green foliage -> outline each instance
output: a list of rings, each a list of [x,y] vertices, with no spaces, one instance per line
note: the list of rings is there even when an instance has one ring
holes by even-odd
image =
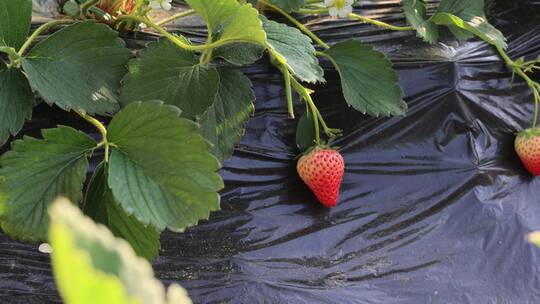
[[[109,164],[100,166],[96,171],[88,187],[85,202],[85,212],[98,221],[109,226],[115,234],[124,238],[133,245],[138,254],[149,259],[156,258],[159,247],[159,231],[167,227],[175,231],[180,231],[202,219],[208,218],[209,212],[219,209],[219,196],[217,191],[224,186],[217,172],[220,163],[210,154],[210,144],[200,135],[198,125],[179,116],[180,112],[177,107],[164,105],[160,102],[131,103],[111,120],[108,139],[114,148]],[[4,231],[14,238],[32,240],[45,240],[47,224],[46,210],[57,195],[61,195],[80,203],[82,196],[82,187],[88,167],[87,157],[98,146],[96,142],[83,133],[67,127],[44,130],[42,139],[27,138],[14,142],[11,151],[0,157],[0,222]],[[222,95],[223,100],[239,98],[251,108],[251,92],[248,80],[244,91],[225,86]],[[223,128],[232,133],[238,131],[245,119],[238,119],[243,113],[236,113],[237,116],[228,121],[220,121],[223,117],[215,118],[219,123],[216,128]],[[241,73],[232,71],[230,75],[226,73],[224,79],[232,76],[231,80],[247,80]],[[234,107],[223,112],[227,114],[239,108]]]
[[[248,43],[235,43],[225,45],[214,50],[213,54],[213,58],[221,58],[234,65],[239,66],[253,64],[263,56],[265,48],[259,45],[252,44]]]
[[[34,97],[27,80],[20,70],[12,68],[8,69],[5,64],[0,61],[0,146],[8,139],[10,134],[15,135],[20,131],[26,119],[31,118],[32,110],[34,103]]]
[[[185,0],[199,15],[201,15],[207,24],[210,36],[214,41],[218,41],[222,44],[233,42],[244,42],[264,45],[266,39],[266,35],[262,27],[261,22],[258,17],[258,11],[249,4],[240,5],[237,0]]]
[[[483,40],[499,48],[503,49],[507,48],[506,40],[502,33],[494,27],[482,16],[478,16],[471,18],[468,22],[454,15],[446,13],[436,13],[432,18],[433,22],[440,25],[449,25],[457,38],[465,38],[469,35],[463,35],[463,29],[468,33],[478,36]],[[455,31],[456,27],[461,31]]]
[[[79,204],[88,167],[87,159],[97,147],[107,152],[89,183],[84,201],[84,212],[96,221],[109,227],[113,234],[128,241],[139,256],[152,260],[159,252],[159,233],[165,229],[181,231],[208,217],[210,212],[219,209],[219,191],[224,185],[217,172],[221,162],[231,156],[254,109],[251,82],[240,70],[230,67],[253,64],[267,51],[271,61],[285,76],[287,103],[290,116],[294,116],[291,87],[298,93],[309,109],[298,121],[296,142],[302,152],[320,140],[320,131],[332,139],[339,131],[328,126],[312,99],[314,91],[301,83],[324,83],[324,72],[319,63],[318,55],[329,58],[339,73],[345,101],[358,111],[375,116],[403,115],[407,107],[392,64],[382,53],[361,42],[349,40],[329,46],[288,13],[305,7],[312,12],[325,13],[325,9],[305,0],[269,0],[273,9],[286,17],[297,28],[266,19],[251,4],[264,7],[263,2],[228,0],[185,0],[208,25],[208,42],[194,45],[186,39],[172,34],[149,20],[145,11],[149,1],[137,0],[132,15],[118,14],[116,21],[105,18],[106,14],[98,8],[69,1],[65,9],[75,20],[55,20],[40,27],[28,38],[31,15],[31,0],[0,0],[0,139],[0,143],[17,134],[31,114],[35,99],[32,89],[48,103],[68,111],[73,110],[99,129],[102,139],[99,144],[85,134],[67,127],[43,130],[43,139],[27,138],[13,142],[11,151],[0,157],[0,225],[11,237],[36,241],[45,240],[48,222],[47,211],[55,196],[62,195]],[[62,295],[68,303],[132,303],[165,303],[163,286],[158,285],[140,261],[102,227],[97,227],[67,205],[52,212],[51,240],[58,251],[53,261]],[[428,17],[426,0],[402,0],[402,6],[408,21],[419,37],[430,43],[437,42],[440,24],[446,26],[460,39],[468,39],[475,35],[497,47],[508,65],[524,78],[537,97],[540,86],[525,75],[537,66],[537,61],[512,60],[502,51],[506,46],[505,37],[486,20],[483,0],[442,0],[435,14]],[[112,28],[129,28],[141,22],[165,36],[150,44],[128,63],[131,53]],[[52,27],[65,23],[73,24],[57,31],[30,49],[36,37]],[[396,30],[410,30],[412,27],[398,27],[357,15],[359,20]],[[115,114],[108,129],[90,114]],[[81,8],[86,18],[96,17],[108,25],[78,20]],[[171,291],[187,301],[179,287]],[[316,52],[314,41],[325,51]]]
[[[270,2],[276,5],[281,8],[287,12],[290,12],[295,11],[302,7],[306,4],[306,0],[270,0]]]
[[[306,0],[269,0],[267,1],[287,12],[288,13],[295,11],[302,7],[306,5]],[[256,0],[247,0],[250,2],[254,5],[255,5],[260,1]]]
[[[180,110],[174,106],[164,105],[159,101],[139,103],[130,104],[115,116],[109,126],[108,140],[114,145],[110,161],[108,182],[116,199],[128,214],[132,214],[144,224],[150,224],[161,230],[168,228],[174,231],[181,231],[190,226],[197,224],[198,220],[208,218],[210,211],[218,210],[220,201],[218,192],[223,186],[223,182],[216,172],[219,168],[219,162],[209,153],[210,145],[198,132],[198,127],[195,123],[180,117]]]
[[[77,17],[81,14],[81,10],[80,6],[78,2],[74,0],[70,0],[66,2],[63,7],[63,12],[69,16],[76,17]]]
[[[487,20],[484,13],[484,0],[445,0],[441,1],[434,15],[428,18],[426,10],[426,0],[402,0],[402,6],[408,21],[415,29],[419,37],[423,38],[426,42],[433,43],[437,42],[438,36],[438,25],[444,25],[460,40],[466,40],[476,36],[489,43],[502,49],[507,47],[504,37],[501,32],[491,25]]]
[[[288,67],[292,74],[302,80],[309,83],[324,82],[323,71],[315,54],[315,50],[309,37],[301,33],[298,29],[290,27],[284,24],[269,20],[261,15],[261,20],[263,21],[263,25],[268,37],[267,45],[275,52],[271,53],[276,56],[278,61]]]
[[[296,133],[296,142],[297,146],[301,153],[305,152],[307,150],[315,144],[315,134],[314,121],[312,113],[308,110],[306,110],[299,120],[298,123]]]
[[[106,225],[112,231],[115,236],[125,239],[132,247],[137,254],[149,260],[152,260],[157,257],[160,245],[159,240],[160,233],[154,227],[142,224],[133,216],[127,214],[115,199],[108,184],[108,168],[107,164],[102,163],[96,169],[89,183],[85,198],[84,213],[92,218],[97,222]]]
[[[268,0],[268,2],[272,3],[272,4],[277,6],[286,12],[290,13],[299,9],[306,5],[306,0]],[[256,0],[247,0],[254,5],[258,5],[256,4],[260,1]]]
[[[350,40],[336,44],[324,53],[331,59],[340,75],[344,97],[349,105],[361,112],[373,116],[405,115],[407,105],[403,99],[403,92],[398,82],[398,75],[392,68],[391,62],[386,58],[384,54],[375,50],[370,46],[357,41]]]
[[[184,117],[194,118],[203,114],[213,102],[218,92],[219,84],[219,76],[216,68],[199,64],[199,57],[191,52],[180,49],[167,39],[160,39],[159,42],[150,43],[145,50],[141,52],[139,57],[131,62],[129,68],[129,73],[124,82],[121,93],[121,101],[124,106],[134,102],[144,100],[161,100],[168,104],[175,105],[181,109]]]
[[[0,46],[8,46],[18,50],[23,45],[30,29],[32,8],[32,0],[0,0]]]
[[[243,134],[245,125],[254,109],[253,102],[255,98],[251,88],[251,82],[244,74],[237,70],[233,69],[223,69],[218,69],[220,77],[220,83],[218,93],[214,102],[208,109],[203,116],[200,122],[202,126],[203,136],[213,144],[212,152],[221,162],[232,155],[235,146]]]
[[[117,93],[120,80],[125,73],[125,65],[131,55],[124,45],[123,41],[118,38],[116,33],[105,25],[90,21],[86,21],[69,26],[55,33],[37,45],[24,57],[22,64],[32,87],[40,93],[41,97],[50,104],[55,104],[65,110],[73,109],[92,114],[112,113],[118,109],[118,102]]]
[[[430,20],[428,18],[427,13],[426,0],[402,0],[401,3],[407,20],[415,29],[418,37],[422,38],[425,41],[432,44],[437,42],[439,34],[437,26]]]
[[[43,130],[43,139],[27,138],[13,142],[11,150],[0,157],[0,222],[3,230],[13,238],[36,241],[46,239],[48,222],[47,209],[56,197],[60,195],[68,198],[77,204],[82,198],[82,188],[88,166],[87,158],[96,145],[95,141],[83,133],[68,127],[60,126],[59,128]]]
[[[56,282],[65,304],[92,304],[96,303],[119,304],[147,304],[154,303],[187,304],[191,303],[185,290],[173,283],[166,294],[164,286],[154,277],[152,269],[149,263],[143,259],[138,258],[126,242],[113,236],[104,226],[97,225],[88,218],[84,217],[81,212],[66,200],[62,199],[54,203],[50,211],[51,223],[49,230],[49,236],[53,250],[51,258]]]
[[[438,13],[447,13],[455,16],[465,21],[469,21],[475,17],[484,17],[484,0],[442,0],[439,4],[435,15]],[[444,24],[449,26],[448,27],[456,37],[461,40],[466,40],[474,37],[474,34],[456,25],[452,24]]]
[[[477,16],[484,15],[484,7],[485,5],[484,0],[441,0],[436,11],[441,12],[446,12],[454,14],[460,16],[464,18],[471,18]]]

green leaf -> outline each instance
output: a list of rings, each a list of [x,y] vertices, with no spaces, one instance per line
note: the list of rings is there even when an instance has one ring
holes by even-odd
[[[29,33],[31,23],[32,5],[32,0],[0,0],[0,46],[7,46],[12,47],[18,50],[24,43]]]
[[[442,0],[439,4],[436,12],[443,12],[452,14],[466,20],[469,20],[476,16],[484,16],[484,0]]]
[[[114,198],[107,181],[108,177],[108,167],[102,163],[96,169],[89,183],[85,199],[84,212],[97,222],[106,225],[112,231],[115,236],[125,239],[132,247],[137,254],[149,260],[154,260],[157,256],[160,245],[159,240],[160,232],[151,226],[144,225],[132,216],[128,215]]]
[[[483,40],[493,45],[502,49],[507,49],[506,39],[502,33],[494,27],[483,17],[478,16],[474,17],[469,21],[466,21],[458,17],[451,14],[445,13],[437,13],[432,17],[432,21],[439,25],[448,25],[455,26],[479,37]]]
[[[64,13],[68,15],[69,16],[76,18],[79,18],[81,14],[81,10],[80,6],[78,2],[74,0],[69,0],[64,4],[63,9]]]
[[[289,13],[297,10],[300,8],[304,7],[306,4],[306,0],[270,0],[268,1],[279,7],[285,11]],[[255,6],[260,1],[256,0],[248,0],[248,2]]]
[[[202,128],[203,136],[213,144],[212,152],[221,162],[232,155],[235,146],[243,134],[245,125],[254,109],[253,102],[255,98],[251,88],[251,82],[243,73],[238,70],[232,69],[220,69],[220,86],[216,99],[203,116],[200,121]]]
[[[491,44],[503,49],[507,48],[506,40],[502,33],[490,24],[485,16],[484,9],[484,0],[442,0],[438,7],[436,13],[432,16],[431,20],[438,25],[446,25],[458,40],[466,40],[476,36]]]
[[[202,115],[213,102],[218,92],[219,76],[216,68],[200,65],[199,59],[194,53],[183,50],[179,48],[167,39],[160,39],[160,41],[149,44],[146,49],[142,51],[139,57],[131,62],[129,66],[129,73],[124,82],[121,92],[121,101],[124,106],[133,102],[151,100],[163,100],[165,103],[178,106],[183,112],[183,116],[190,118]]]
[[[448,13],[456,16],[461,19],[468,21],[477,16],[484,16],[484,0],[442,0],[439,4],[436,11],[435,15],[438,13]],[[474,37],[474,34],[466,30],[462,29],[457,26],[453,24],[445,24],[458,40],[462,40],[462,41],[470,39]]]
[[[300,79],[308,83],[323,82],[325,81],[323,77],[324,73],[315,54],[316,51],[312,44],[312,40],[307,36],[301,33],[298,29],[279,23],[269,20],[262,15],[261,18],[264,28],[268,36],[268,46],[273,50],[277,60],[286,65],[292,73]]]
[[[13,68],[8,69],[0,60],[0,145],[6,142],[10,135],[16,135],[21,129],[24,124],[25,120],[31,118],[32,110],[34,103],[34,96],[26,78],[19,69]]]
[[[83,205],[83,210],[84,214],[94,220],[96,222],[108,226],[109,222],[109,215],[107,211],[107,203],[106,190],[108,186],[104,177],[105,176],[103,163],[100,163],[94,170],[94,172],[88,184],[85,195]]]
[[[233,42],[243,42],[264,45],[266,39],[266,35],[262,27],[261,21],[258,19],[259,14],[257,10],[253,8],[251,4],[240,5],[237,0],[185,0],[199,15],[201,15],[207,24],[210,35],[214,41],[219,40],[221,44]]]
[[[329,50],[324,52],[331,60],[340,74],[342,85],[343,93],[347,103],[360,112],[373,116],[377,116],[404,115],[407,105],[403,99],[403,91],[399,85],[397,73],[393,70],[391,62],[386,58],[384,54],[375,50],[369,45],[356,41],[350,40],[333,45]]]
[[[265,50],[262,46],[246,43],[235,43],[233,44],[228,44],[218,48],[213,51],[213,58],[221,58],[234,65],[240,66],[253,64],[261,58]]]
[[[55,33],[33,48],[29,54],[22,59],[22,65],[27,75],[31,85],[43,98],[47,103],[56,105],[67,111],[73,109],[93,114],[97,113],[102,114],[115,112],[118,108],[118,102],[117,93],[121,79],[126,71],[125,65],[131,56],[130,51],[124,46],[124,42],[118,38],[117,33],[104,24],[100,24],[90,21],[85,21],[67,27]]]
[[[306,5],[306,0],[271,0],[269,1],[281,8],[287,12],[290,12],[295,11],[302,7]]]
[[[180,112],[178,108],[155,101],[132,103],[117,114],[110,123],[108,135],[109,141],[116,145],[111,154],[108,182],[116,199],[128,214],[132,214],[144,224],[150,224],[162,231],[166,227],[174,231],[182,231],[187,227],[194,225],[201,219],[207,219],[210,211],[218,210],[220,198],[218,192],[223,186],[223,182],[216,172],[219,168],[219,163],[215,157],[210,154],[210,144],[200,135],[198,125],[189,120],[180,117]]]
[[[425,0],[402,0],[401,4],[408,22],[415,28],[418,37],[423,38],[423,40],[427,42],[432,44],[437,42],[439,33],[437,26],[432,21],[428,19],[427,15],[427,11],[426,4]]]
[[[191,300],[187,297],[187,292],[178,285],[172,283],[166,296],[164,286],[155,278],[150,264],[143,259],[138,257],[124,240],[115,237],[103,226],[94,223],[65,199],[60,199],[52,206],[50,211],[51,223],[49,230],[49,236],[53,250],[51,257],[52,267],[60,294],[66,304],[88,304],[101,303],[114,304],[159,303],[190,304]]]
[[[207,25],[209,31],[214,32],[221,30],[225,23],[229,21],[233,16],[237,14],[240,5],[237,1],[233,0],[186,0],[186,3],[196,11],[204,20]]]
[[[298,122],[296,133],[296,143],[301,153],[302,153],[314,145],[315,143],[316,134],[314,124],[313,116],[311,112],[307,110],[301,117]]]
[[[13,142],[11,150],[0,157],[0,221],[3,230],[13,238],[36,241],[46,239],[48,222],[47,209],[56,197],[60,195],[66,197],[75,202],[80,202],[82,197],[82,189],[88,167],[87,158],[97,143],[85,134],[69,127],[61,126],[54,129],[42,130],[43,139],[27,138]]]

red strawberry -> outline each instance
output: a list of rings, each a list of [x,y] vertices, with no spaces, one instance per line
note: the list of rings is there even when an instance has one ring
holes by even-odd
[[[297,171],[300,177],[314,193],[320,202],[325,206],[330,208],[336,206],[339,196],[339,190],[344,172],[344,159],[338,151],[328,148],[316,147],[307,154],[302,156],[297,163]]]
[[[529,128],[519,133],[515,140],[515,149],[522,162],[529,172],[534,176],[540,175],[540,128]]]

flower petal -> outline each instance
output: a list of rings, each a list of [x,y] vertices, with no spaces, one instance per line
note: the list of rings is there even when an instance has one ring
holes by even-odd
[[[338,12],[337,13],[340,18],[344,18],[348,17],[349,11],[349,7],[345,7],[342,9],[338,10]]]
[[[162,5],[161,5],[164,10],[170,10],[172,9],[172,5],[169,3],[162,3]]]

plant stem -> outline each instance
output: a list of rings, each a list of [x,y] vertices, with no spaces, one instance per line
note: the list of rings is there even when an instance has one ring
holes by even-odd
[[[90,123],[96,127],[100,133],[102,137],[102,142],[97,146],[99,147],[100,145],[104,146],[104,158],[105,162],[108,162],[109,158],[109,151],[110,143],[108,142],[107,135],[107,130],[105,126],[99,121],[93,117],[85,113],[75,110],[76,113]]]
[[[284,81],[287,103],[289,118],[294,119],[295,117],[293,104],[291,86],[291,76],[289,71],[287,67],[285,66],[281,66],[281,70],[284,78]]]
[[[320,145],[321,144],[320,135],[319,124],[319,120],[317,117],[318,110],[315,106],[312,100],[310,95],[308,93],[307,97],[308,96],[307,102],[308,102],[311,108],[312,114],[314,118],[315,137],[315,141],[317,145]]]
[[[540,99],[540,84],[531,79],[522,69],[522,68],[511,59],[502,48],[496,47],[498,52],[505,62],[509,68],[510,68],[521,77],[525,80],[527,84],[533,93],[534,103],[534,109],[532,122],[531,126],[532,128],[536,127],[538,118],[539,107]]]
[[[206,50],[200,57],[200,63],[203,65],[207,65],[212,59],[212,50],[210,49],[211,50]]]
[[[212,55],[213,51],[212,49],[207,49],[209,50],[205,50],[201,56],[200,59],[201,64],[205,65],[209,63],[212,59]],[[213,35],[212,28],[209,26],[207,26],[207,42],[211,42],[213,39]]]
[[[415,29],[411,26],[396,26],[383,22],[369,18],[353,13],[350,13],[348,17],[359,20],[366,23],[375,25],[392,30],[399,31],[406,31],[413,30]]]
[[[314,113],[315,120],[318,120],[323,128],[324,133],[330,138],[340,135],[342,131],[339,129],[329,128],[322,115],[314,103],[311,97],[312,91],[306,88],[300,84],[291,74],[291,81],[295,89],[302,97],[306,101],[308,106],[311,108]]]
[[[328,8],[322,8],[318,9],[299,9],[298,12],[302,14],[311,14],[315,15],[322,14],[327,14],[328,12]]]
[[[220,40],[212,43],[208,43],[200,45],[192,45],[184,42],[178,37],[170,33],[166,30],[160,26],[154,23],[150,20],[146,18],[132,15],[124,15],[117,17],[116,21],[129,20],[138,22],[143,23],[149,27],[153,28],[165,37],[178,46],[183,49],[190,51],[202,51],[216,48],[229,43],[236,43],[234,42],[243,43],[241,42],[250,43],[254,42],[245,40],[240,39]]]
[[[80,5],[80,10],[83,14],[85,13],[93,6],[99,3],[101,1],[99,0],[89,0]]]
[[[311,94],[310,90],[301,85],[294,77],[290,76],[290,78],[295,89],[306,102],[307,106],[311,109],[312,114],[314,118],[314,124],[316,139],[316,144],[320,146],[320,132],[319,123],[321,120],[326,135],[329,137],[333,137],[333,133],[327,127],[322,116],[311,98]]]
[[[68,19],[61,19],[59,20],[53,20],[46,23],[42,25],[33,32],[32,34],[25,42],[22,46],[17,53],[19,57],[22,57],[27,48],[30,46],[37,37],[47,30],[55,26],[63,24],[67,24],[76,22],[76,20]]]
[[[173,21],[179,19],[189,16],[195,13],[195,11],[191,9],[191,10],[184,11],[171,16],[160,21],[155,24],[162,27],[163,25]]]
[[[376,25],[380,27],[386,28],[391,30],[402,31],[414,30],[413,26],[396,26],[380,21],[363,16],[351,12],[348,16],[353,19],[359,20],[366,23]],[[299,9],[298,12],[304,14],[312,14],[316,15],[321,14],[328,14],[328,8],[320,8],[318,9]]]
[[[330,60],[333,58],[331,57],[327,54],[323,52],[317,51],[315,52],[316,56],[323,57],[324,57]]]
[[[331,47],[323,41],[316,35],[300,22],[293,17],[289,14],[277,6],[272,4],[265,0],[259,0],[259,2],[263,3],[267,6],[278,12],[288,19],[291,22],[299,29],[307,35],[315,42],[325,49],[329,49]]]
[[[3,53],[7,55],[9,60],[9,64],[8,62],[7,67],[9,69],[16,65],[17,62],[20,61],[20,57],[15,49],[11,47],[0,47],[0,53]],[[1,61],[0,61],[1,64],[3,62]]]
[[[538,116],[539,107],[540,97],[540,93],[536,90],[533,91],[534,99],[534,109],[532,126],[533,128],[536,127]]]
[[[293,103],[292,97],[291,84],[291,73],[288,66],[286,61],[280,54],[276,52],[272,46],[266,43],[266,48],[269,54],[270,61],[273,65],[280,70],[283,76],[285,88],[287,104],[289,117],[293,119],[295,118]]]

